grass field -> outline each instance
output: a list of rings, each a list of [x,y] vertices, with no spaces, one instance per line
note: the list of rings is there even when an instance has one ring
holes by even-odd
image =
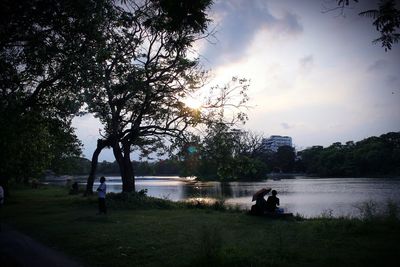
[[[107,216],[97,214],[97,202],[95,197],[69,196],[65,188],[57,187],[43,187],[38,189],[22,188],[12,190],[12,195],[1,211],[2,221],[48,245],[58,249],[87,266],[391,266],[398,261],[400,250],[400,222],[393,216],[384,218],[371,216],[364,220],[344,218],[337,219],[329,218],[278,220],[249,216],[243,212],[192,206],[171,203],[142,197],[139,205],[136,199],[127,204],[118,205],[118,201],[109,201],[109,212]]]

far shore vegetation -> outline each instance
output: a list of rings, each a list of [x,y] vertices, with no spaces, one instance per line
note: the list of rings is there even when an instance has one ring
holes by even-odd
[[[52,247],[62,251],[85,266],[339,266],[390,266],[397,261],[397,256],[400,252],[400,227],[398,207],[390,203],[385,213],[377,214],[368,202],[361,210],[359,218],[333,218],[328,213],[312,219],[305,219],[300,216],[296,216],[290,219],[272,219],[248,215],[243,211],[225,207],[222,203],[209,205],[197,203],[184,203],[146,197],[146,192],[113,194],[108,194],[109,215],[96,215],[97,204],[95,197],[84,197],[80,195],[68,195],[68,189],[64,187],[44,186],[34,189],[16,184],[1,213],[1,222],[17,229]],[[5,263],[12,263],[13,259],[3,258]]]
[[[184,151],[179,154],[169,158],[150,161],[133,161],[132,164],[138,176],[149,176],[153,175],[166,176],[195,176],[200,180],[214,180],[229,181],[240,180],[253,181],[268,178],[268,174],[282,172],[286,174],[296,173],[312,177],[400,177],[400,133],[391,132],[377,137],[370,137],[357,142],[349,141],[344,144],[337,142],[327,147],[315,146],[299,151],[291,147],[282,147],[276,152],[262,150],[261,137],[250,137],[249,133],[235,133],[230,136],[226,133],[217,137],[221,140],[222,136],[229,140],[224,140],[224,144],[228,143],[229,151],[219,158],[216,149],[210,151],[210,145],[216,146],[220,140],[215,140],[201,143],[190,146],[195,152],[189,153]],[[91,161],[84,158],[69,158],[65,163],[64,168],[59,170],[58,175],[86,175],[90,172]],[[104,175],[119,175],[119,166],[116,161],[112,162],[103,161],[98,163],[97,172]]]

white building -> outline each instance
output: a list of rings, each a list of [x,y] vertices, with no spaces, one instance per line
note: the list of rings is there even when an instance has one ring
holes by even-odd
[[[292,138],[288,136],[285,136],[273,135],[268,138],[263,138],[262,143],[263,146],[265,150],[269,150],[275,152],[277,152],[279,147],[284,146],[288,146],[292,147]]]

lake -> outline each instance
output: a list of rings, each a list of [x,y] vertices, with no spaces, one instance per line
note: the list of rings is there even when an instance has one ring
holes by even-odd
[[[225,203],[239,206],[243,209],[250,209],[252,204],[251,200],[253,193],[265,186],[277,190],[281,205],[287,212],[298,213],[306,217],[314,217],[323,214],[330,214],[335,217],[342,216],[356,216],[360,214],[359,207],[364,203],[372,201],[376,203],[378,209],[383,209],[389,200],[400,206],[400,178],[310,178],[302,176],[294,176],[290,178],[274,179],[257,182],[200,182],[175,176],[147,176],[136,178],[136,191],[147,189],[147,195],[155,197],[169,199],[174,201],[195,199],[207,201],[218,199],[225,199]],[[120,192],[122,187],[120,177],[114,176],[108,176],[106,181],[108,192]],[[75,177],[82,188],[85,183],[84,177]],[[98,179],[94,189],[98,187]]]

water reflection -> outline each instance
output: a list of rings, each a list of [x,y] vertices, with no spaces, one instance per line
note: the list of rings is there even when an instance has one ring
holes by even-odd
[[[364,178],[345,178],[313,179],[298,176],[292,179],[267,180],[259,182],[228,182],[224,183],[216,182],[198,182],[177,177],[172,176],[168,177],[138,177],[136,180],[136,190],[147,189],[148,195],[160,198],[169,199],[175,201],[193,199],[225,199],[226,203],[232,205],[238,205],[244,209],[249,209],[252,204],[251,200],[253,193],[263,187],[271,187],[278,191],[278,196],[281,201],[281,206],[287,211],[301,214],[307,217],[318,216],[322,213],[332,211],[333,216],[352,215],[356,215],[358,212],[357,206],[364,202],[372,200],[376,202],[381,209],[389,199],[400,205],[400,179]],[[107,177],[108,192],[120,192],[122,188],[120,177]],[[76,177],[77,181],[84,186],[85,181],[83,177]],[[95,182],[94,189],[99,185]]]

